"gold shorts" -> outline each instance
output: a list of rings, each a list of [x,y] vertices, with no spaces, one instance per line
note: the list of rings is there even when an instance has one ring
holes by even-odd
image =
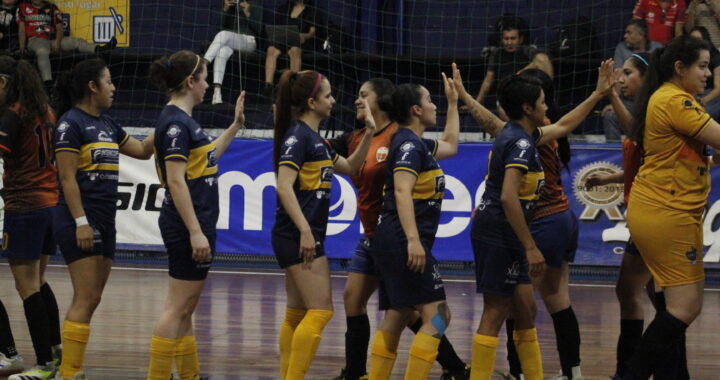
[[[704,281],[702,214],[668,209],[633,200],[629,204],[627,212],[628,225],[632,238],[657,285],[663,287],[685,285]]]

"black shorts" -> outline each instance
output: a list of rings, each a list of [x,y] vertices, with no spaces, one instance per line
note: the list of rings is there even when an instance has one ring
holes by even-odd
[[[290,266],[303,263],[303,259],[299,256],[299,250],[300,238],[292,239],[277,235],[274,232],[271,237],[273,250],[276,258],[281,268],[284,269]],[[316,248],[315,249],[315,258],[325,256],[324,246],[323,241],[319,240],[315,235]]]
[[[475,260],[476,282],[476,292],[481,293],[497,294],[504,296],[512,296],[518,284],[530,284],[528,262],[525,252],[521,249],[512,249],[502,247],[485,242],[478,238],[472,237],[472,244]]]
[[[556,268],[561,268],[564,261],[570,263],[574,261],[578,243],[578,225],[577,218],[571,210],[567,210],[562,212],[547,216],[539,219],[533,220],[529,226],[533,237],[548,266]]]
[[[9,259],[39,260],[42,255],[52,255],[56,252],[57,246],[54,239],[52,226],[55,207],[51,207],[27,212],[19,213],[5,212],[2,252],[3,256]]]
[[[208,262],[199,263],[192,258],[192,247],[189,238],[172,242],[165,242],[168,256],[169,271],[169,275],[173,278],[180,280],[193,281],[198,281],[205,280],[215,255],[215,250],[216,234],[206,234],[211,250],[211,256]]]
[[[379,251],[373,250],[372,254],[375,265],[376,271],[381,281],[381,285],[379,289],[380,310],[406,308],[446,300],[443,281],[439,271],[437,261],[426,247],[426,260],[424,272],[420,273],[411,271],[407,265],[408,255],[406,251],[399,252]]]
[[[103,256],[114,260],[116,241],[116,231],[114,221],[111,223],[102,223],[95,220],[91,215],[87,215],[88,222],[93,230],[93,239],[94,243],[92,251],[83,251],[77,246],[76,229],[76,225],[67,205],[58,205],[53,220],[55,239],[67,264],[69,264],[80,259],[95,256]]]

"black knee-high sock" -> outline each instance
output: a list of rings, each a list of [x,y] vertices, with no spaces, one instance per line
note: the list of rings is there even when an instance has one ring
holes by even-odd
[[[644,320],[625,319],[621,319],[620,324],[620,335],[618,339],[616,354],[616,375],[620,377],[624,376],[627,371],[627,361],[631,358],[641,339],[643,334]]]
[[[48,283],[46,283],[41,286],[40,290],[46,309],[48,315],[50,334],[50,342],[51,346],[55,346],[61,344],[61,329],[58,305],[54,294]]]
[[[50,341],[50,332],[47,313],[41,294],[37,292],[26,298],[23,302],[25,314],[31,338],[37,359],[38,365],[44,365],[53,359],[52,356]]]
[[[347,325],[347,330],[345,336],[346,365],[345,368],[346,374],[350,377],[358,377],[363,376],[366,372],[367,358],[367,354],[370,338],[370,327],[368,315],[364,314],[362,315],[346,317]]]
[[[673,351],[669,360],[667,360],[660,364],[660,367],[655,369],[653,373],[653,378],[657,380],[689,380],[689,372],[687,366],[687,362],[685,346],[685,335],[683,334],[677,346]],[[663,312],[667,310],[664,292],[656,292],[654,296],[654,303],[658,313]]]
[[[572,380],[572,368],[580,365],[580,333],[577,318],[571,306],[567,308],[551,315],[553,322],[555,332],[558,351],[563,375]]]
[[[662,363],[666,362],[672,359],[673,352],[679,343],[688,326],[687,324],[665,311],[658,313],[646,330],[638,346],[628,364],[628,372],[632,372],[633,378],[647,379],[651,376],[654,370],[660,367]]]
[[[450,342],[444,334],[440,339],[440,344],[438,348],[437,362],[441,365],[443,369],[450,371],[453,373],[464,370],[466,364],[459,358]],[[411,325],[407,327],[415,333],[417,333],[422,326],[423,322],[421,318],[419,318]]]
[[[507,319],[506,322],[507,346],[507,359],[508,361],[510,374],[514,376],[517,380],[520,378],[520,374],[522,374],[522,369],[519,357],[515,346],[513,337],[514,331],[514,319]]]
[[[0,300],[0,351],[7,357],[11,357],[17,355],[15,344],[11,329],[7,312],[2,302]]]

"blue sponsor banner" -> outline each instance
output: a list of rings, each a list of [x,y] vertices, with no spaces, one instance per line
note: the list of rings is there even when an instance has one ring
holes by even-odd
[[[217,252],[272,255],[271,235],[276,205],[275,179],[272,167],[272,142],[265,140],[235,140],[220,161],[220,219],[218,223]],[[592,172],[620,169],[622,163],[620,146],[606,145],[574,145],[570,169],[563,171],[563,182],[573,210],[580,218],[579,244],[575,263],[586,265],[618,265],[628,236],[623,209],[619,204],[622,190],[621,184],[600,189],[589,195],[574,191],[573,181]],[[473,261],[469,236],[471,212],[482,194],[491,144],[487,143],[460,144],[458,156],[439,162],[446,175],[446,192],[440,224],[433,253],[439,260],[454,261]],[[355,190],[348,178],[336,175],[333,183],[326,249],[328,256],[334,258],[349,258],[361,234]],[[720,256],[720,244],[715,244],[720,204],[714,205],[720,194],[715,185],[710,197],[708,216],[705,226],[706,262],[717,263]],[[714,178],[720,174],[713,169]]]

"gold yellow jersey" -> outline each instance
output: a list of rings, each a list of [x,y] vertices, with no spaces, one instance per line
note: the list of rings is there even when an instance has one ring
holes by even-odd
[[[650,98],[647,110],[643,144],[644,154],[644,162],[640,168],[631,191],[632,200],[683,211],[701,212],[706,203],[710,188],[709,163],[704,144],[695,139],[710,123],[711,118],[693,96],[673,83],[664,83]]]

